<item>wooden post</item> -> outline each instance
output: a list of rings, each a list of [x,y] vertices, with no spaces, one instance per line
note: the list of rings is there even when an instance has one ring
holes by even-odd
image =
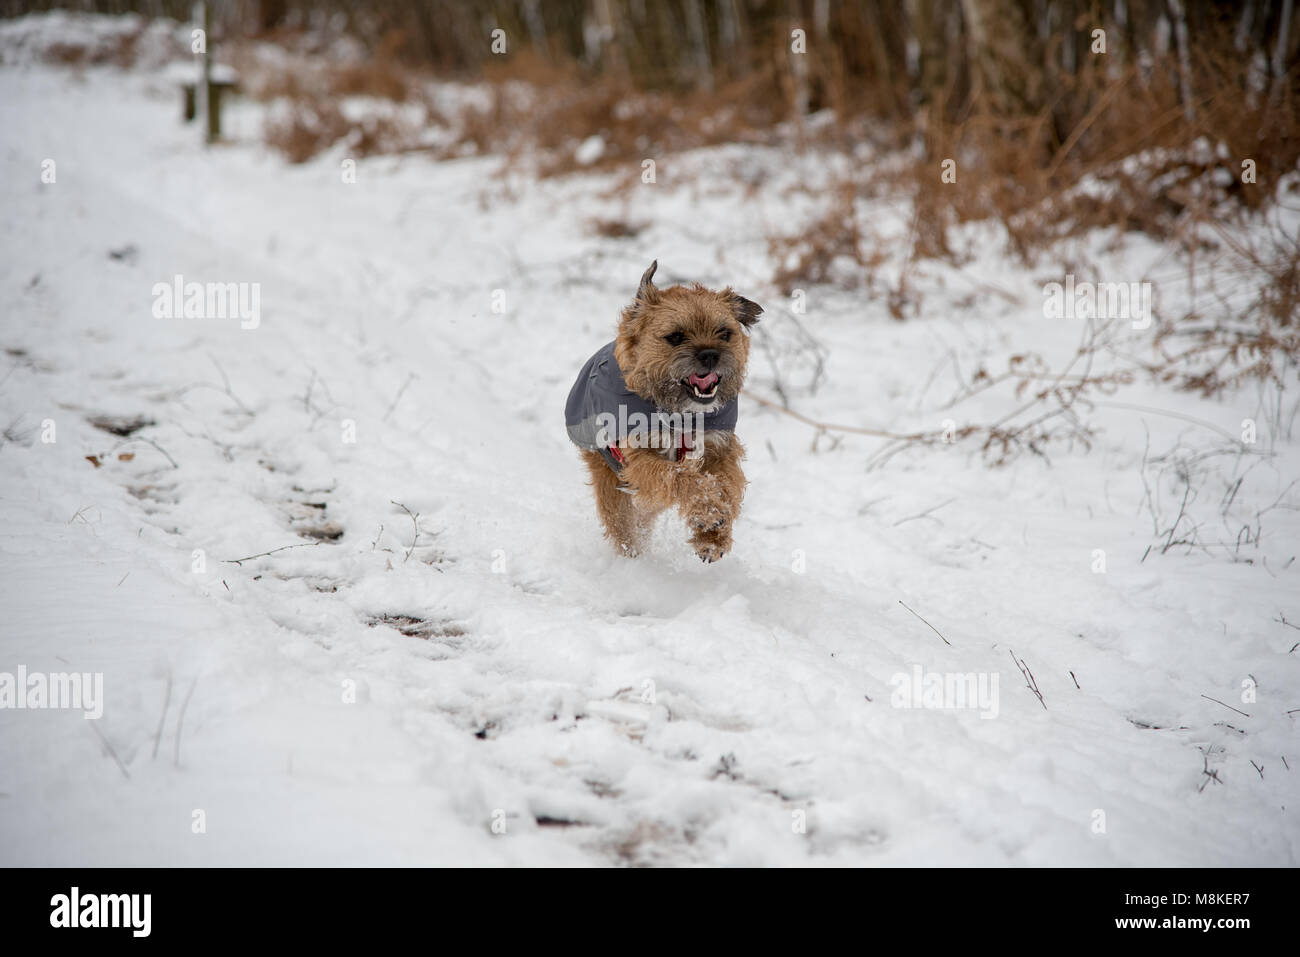
[[[220,98],[214,92],[211,74],[212,45],[211,40],[211,9],[206,0],[202,0],[202,27],[204,31],[204,50],[202,64],[203,69],[202,84],[204,92],[203,96],[207,121],[206,142],[210,144],[220,137]]]
[[[202,29],[203,45],[201,54],[199,74],[195,84],[195,98],[198,114],[204,118],[204,142],[209,145],[220,138],[220,91],[216,89],[212,76],[211,9],[206,0],[196,0],[193,9],[193,21]]]

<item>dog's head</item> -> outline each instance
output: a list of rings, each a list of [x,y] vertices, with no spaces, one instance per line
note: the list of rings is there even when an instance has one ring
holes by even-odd
[[[634,302],[623,310],[614,353],[628,387],[663,411],[683,413],[708,411],[725,405],[737,396],[743,384],[749,351],[749,329],[763,312],[760,306],[727,288],[715,292],[697,284],[659,289],[651,282],[658,265],[656,260],[643,275]]]

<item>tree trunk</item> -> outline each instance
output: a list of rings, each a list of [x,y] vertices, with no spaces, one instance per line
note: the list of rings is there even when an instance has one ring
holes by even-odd
[[[1043,102],[1042,47],[1019,3],[1014,0],[963,0],[962,5],[968,29],[968,46],[977,92],[994,114],[1012,116],[1037,112]]]

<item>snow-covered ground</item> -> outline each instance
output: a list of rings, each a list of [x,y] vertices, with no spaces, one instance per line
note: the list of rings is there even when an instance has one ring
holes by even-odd
[[[825,379],[812,394],[793,316],[771,284],[767,236],[795,228],[817,204],[789,186],[816,184],[820,161],[735,146],[658,159],[658,182],[617,191],[610,175],[543,181],[501,175],[493,158],[436,163],[420,156],[363,160],[345,183],[343,148],[293,167],[247,136],[207,151],[178,119],[178,94],[160,72],[9,64],[0,70],[0,588],[0,671],[103,673],[103,718],[68,710],[0,710],[0,864],[758,864],[1279,865],[1300,863],[1298,709],[1300,617],[1295,441],[1275,432],[1253,388],[1219,403],[1135,385],[1092,413],[1097,442],[988,469],[968,443],[906,453],[868,471],[879,438],[826,434],[742,398],[750,487],[731,556],[705,567],[666,518],[649,555],[626,561],[605,545],[561,409],[578,366],[605,341],[651,258],[660,277],[730,285],[766,306],[764,347],[783,362],[793,408],[820,421],[901,430],[991,419],[1015,401],[987,392],[950,408],[949,352],[966,365],[1029,350],[1067,359],[1084,324],[1042,315],[1043,270],[1009,266],[996,236],[972,232],[970,266],[919,270],[920,315],[896,323],[880,296],[813,288],[801,323],[825,349]],[[1263,507],[1258,544],[1161,552],[1143,484],[1143,457],[1224,443],[1214,431],[1238,436],[1243,418],[1259,419],[1260,440],[1247,454],[1215,458],[1196,502],[1203,540],[1228,541]],[[260,284],[260,320],[155,318],[153,287],[185,281]],[[899,679],[974,674],[996,696],[972,709],[899,708]],[[1169,251],[1137,239],[1107,249],[1099,236],[1090,253],[1118,281],[1169,270]],[[588,225],[594,215],[649,222],[633,240],[599,239]],[[880,202],[870,216],[881,236],[905,238],[911,210]],[[125,439],[90,424],[97,415],[148,421]],[[752,391],[774,395],[764,350],[754,350]],[[1180,488],[1153,489],[1171,521]],[[255,128],[255,106],[234,112],[235,129]],[[1221,518],[1222,494],[1244,473],[1238,496]]]

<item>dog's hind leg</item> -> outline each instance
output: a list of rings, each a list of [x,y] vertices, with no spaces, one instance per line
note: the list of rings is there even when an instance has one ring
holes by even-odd
[[[620,553],[630,557],[639,555],[649,524],[649,518],[641,513],[635,504],[633,495],[626,491],[619,478],[605,463],[604,459],[596,452],[583,451],[583,459],[591,474],[591,483],[595,495],[598,514],[604,527],[606,535]]]

